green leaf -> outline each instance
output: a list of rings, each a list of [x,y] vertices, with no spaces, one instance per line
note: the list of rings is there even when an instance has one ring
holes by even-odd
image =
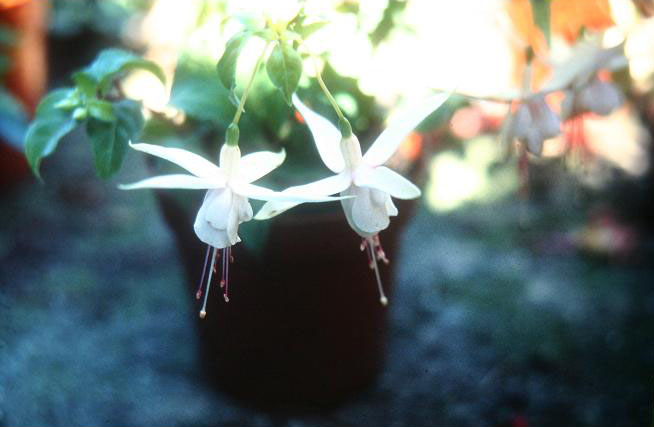
[[[268,75],[275,86],[280,89],[288,105],[291,106],[291,97],[297,88],[302,72],[302,61],[299,55],[294,49],[287,45],[278,45],[273,50],[268,60],[266,67]]]
[[[306,38],[315,32],[327,25],[329,22],[325,20],[320,21],[316,21],[308,24],[304,24],[295,29],[295,30],[302,38]]]
[[[84,69],[75,73],[73,79],[82,92],[91,97],[98,89],[101,94],[106,94],[110,88],[110,84],[117,74],[134,69],[143,69],[152,73],[163,83],[165,83],[165,77],[163,72],[159,66],[155,63],[145,59],[131,52],[119,49],[108,49],[101,52],[96,58],[93,63]]]
[[[117,119],[114,113],[113,104],[110,102],[97,99],[94,98],[89,100],[87,104],[88,111],[90,116],[102,121],[111,122]]]
[[[225,126],[231,121],[233,114],[233,109],[228,100],[228,92],[216,78],[214,64],[201,62],[182,57],[176,70],[171,93],[170,103],[185,112],[187,116],[199,120],[215,122]]]
[[[52,153],[57,147],[60,140],[76,126],[76,121],[72,118],[70,113],[54,107],[61,101],[69,97],[72,93],[74,89],[68,88],[56,90],[47,95],[39,104],[36,111],[35,118],[27,130],[25,137],[25,155],[35,175],[40,178],[39,168],[41,160]]]
[[[249,31],[243,31],[234,35],[227,43],[223,55],[218,62],[216,66],[220,81],[226,89],[231,90],[235,89],[235,77],[237,62],[241,51],[251,34]]]
[[[113,111],[117,120],[110,122],[103,121],[92,117],[88,119],[86,128],[89,139],[93,147],[96,169],[99,176],[105,179],[109,177],[119,170],[121,166],[128,147],[128,142],[138,137],[144,125],[144,121],[139,103],[131,100],[124,100],[113,104]]]
[[[531,5],[532,9],[532,13],[534,24],[538,26],[542,30],[548,45],[550,45],[550,0],[530,0]]]

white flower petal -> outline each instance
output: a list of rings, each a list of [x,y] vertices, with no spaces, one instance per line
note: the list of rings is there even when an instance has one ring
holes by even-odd
[[[387,228],[390,222],[389,215],[387,211],[386,203],[379,204],[375,202],[379,195],[373,197],[373,193],[379,190],[353,185],[341,193],[343,195],[355,196],[355,198],[341,200],[347,221],[353,230],[362,237],[370,237]]]
[[[229,211],[226,224],[227,225],[226,230],[227,236],[229,240],[231,245],[238,243],[241,239],[238,235],[238,227],[240,223],[239,218],[239,213],[236,200],[233,200],[234,204]],[[240,198],[242,197],[234,195],[234,199]]]
[[[417,126],[429,115],[441,106],[449,97],[450,93],[442,93],[431,97],[404,111],[382,132],[363,157],[365,162],[372,166],[382,165],[393,155],[408,134]]]
[[[341,192],[351,184],[350,176],[347,172],[336,175],[306,184],[298,186],[290,187],[281,192],[281,194],[299,197],[312,196],[327,196]],[[302,201],[268,201],[256,214],[255,219],[260,220],[268,219],[278,215],[304,202]],[[330,200],[337,200],[340,198],[330,198]]]
[[[304,203],[307,202],[324,202],[340,200],[340,197],[330,197],[319,195],[305,194],[307,195],[300,195],[288,192],[278,192],[259,186],[252,184],[244,184],[240,183],[232,187],[237,194],[253,199],[267,201],[292,202]]]
[[[234,200],[235,196],[229,188],[225,188],[225,189],[208,192],[202,205],[206,207],[205,220],[211,224],[215,229],[226,230],[228,227],[228,218],[234,208]]]
[[[412,199],[420,197],[421,193],[420,189],[408,180],[397,173],[386,167],[380,166],[381,167],[371,168],[363,167],[358,169],[355,175],[354,182],[357,186],[361,186],[373,188],[389,194],[394,197],[401,199]]]
[[[283,163],[286,155],[285,150],[282,149],[280,152],[262,151],[249,154],[241,157],[239,167],[239,179],[244,182],[249,183],[253,182],[266,175]]]
[[[206,194],[205,199],[196,217],[194,225],[194,230],[199,239],[203,242],[216,248],[221,249],[232,245],[233,244],[230,240],[225,229],[219,229],[215,227],[206,219],[207,213],[209,211],[212,200],[219,192],[210,190]]]
[[[341,138],[341,134],[337,127],[335,126],[325,118],[314,112],[304,105],[294,93],[293,98],[293,103],[304,119],[312,134],[319,154],[324,163],[329,169],[335,173],[339,173],[345,168],[344,160],[340,151],[339,145]]]
[[[224,175],[219,167],[199,155],[183,149],[177,148],[164,147],[156,145],[142,143],[132,144],[130,141],[130,146],[136,150],[162,158],[176,164],[199,177],[225,180]]]
[[[397,216],[398,214],[398,210],[394,203],[393,202],[390,196],[388,196],[386,200],[385,206],[386,208],[387,214],[390,216]]]
[[[129,190],[147,188],[160,188],[183,189],[205,189],[220,188],[225,185],[211,179],[196,177],[196,176],[181,174],[171,174],[169,175],[164,175],[147,178],[137,182],[129,184],[120,184],[117,188],[124,190]]]

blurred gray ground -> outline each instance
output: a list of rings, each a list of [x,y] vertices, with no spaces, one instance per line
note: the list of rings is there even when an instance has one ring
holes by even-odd
[[[173,242],[159,215],[151,193],[118,191],[114,184],[142,177],[141,158],[131,154],[121,176],[105,184],[94,177],[86,147],[70,140],[44,167],[45,186],[32,181],[1,197],[0,260],[0,425],[461,425],[644,425],[650,423],[654,361],[652,267],[592,259],[548,243],[575,211],[571,206],[541,206],[534,209],[532,227],[520,231],[515,200],[483,206],[472,206],[438,217],[421,208],[407,229],[398,260],[396,292],[391,302],[390,342],[385,371],[374,386],[354,400],[334,410],[309,414],[273,414],[243,407],[213,389],[200,371],[193,325],[196,313],[182,283],[184,279]]]

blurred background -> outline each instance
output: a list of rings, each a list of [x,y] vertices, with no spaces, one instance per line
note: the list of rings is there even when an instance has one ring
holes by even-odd
[[[262,406],[223,391],[206,371],[195,320],[197,309],[187,283],[201,273],[184,262],[184,243],[168,217],[161,215],[161,196],[148,192],[120,192],[116,184],[138,180],[166,167],[130,152],[120,173],[105,182],[95,175],[91,150],[83,132],[73,131],[42,164],[43,183],[32,176],[23,155],[23,136],[40,98],[49,90],[71,84],[70,73],[89,64],[103,48],[120,47],[137,52],[161,65],[168,78],[165,86],[146,73],[132,73],[123,80],[124,93],[143,102],[147,121],[141,141],[181,147],[215,157],[234,110],[214,69],[230,36],[266,13],[277,17],[294,10],[290,2],[238,1],[103,0],[99,1],[0,1],[0,205],[0,425],[478,425],[523,427],[533,425],[643,425],[652,423],[654,363],[654,254],[652,144],[654,125],[654,5],[650,0],[550,1],[550,45],[537,38],[529,1],[330,0],[304,2],[306,14],[328,22],[306,39],[306,47],[321,58],[318,67],[365,148],[373,141],[398,108],[433,91],[453,89],[470,96],[455,95],[406,139],[389,164],[420,184],[424,195],[416,205],[401,210],[392,274],[393,294],[387,311],[384,362],[372,381],[337,404],[324,407]],[[620,87],[625,103],[607,116],[583,115],[559,137],[546,141],[543,156],[525,158],[498,138],[510,104],[496,101],[521,88],[527,46],[536,51],[541,82],[573,55],[576,42],[593,39],[604,47],[624,45],[625,67],[602,76]],[[262,73],[257,79],[240,126],[244,151],[286,148],[288,160],[265,183],[276,189],[328,176],[301,121]],[[335,122],[335,116],[314,82],[315,68],[307,62],[298,92],[312,107]],[[241,227],[244,250],[257,254],[273,226],[247,223]],[[247,79],[263,45],[255,40],[247,45],[236,69],[239,85]],[[170,196],[194,213],[202,195],[176,192]],[[356,246],[341,246],[366,263]],[[289,234],[289,245],[303,235]]]

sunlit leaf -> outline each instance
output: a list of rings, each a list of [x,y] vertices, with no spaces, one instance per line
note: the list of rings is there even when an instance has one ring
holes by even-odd
[[[220,80],[224,87],[229,90],[233,90],[235,86],[235,76],[238,59],[241,51],[251,34],[249,31],[244,31],[236,34],[227,42],[223,55],[217,64],[217,70]]]
[[[155,63],[145,59],[131,52],[119,49],[107,49],[100,53],[91,65],[73,75],[73,79],[82,92],[91,97],[97,90],[102,94],[106,94],[110,88],[112,80],[120,73],[134,69],[143,69],[150,72],[163,82],[165,82],[165,77],[163,72],[159,66]]]
[[[302,72],[302,61],[298,53],[291,47],[287,45],[282,45],[278,44],[273,50],[268,60],[266,68],[268,75],[275,86],[281,90],[285,100],[290,107],[291,104],[291,97],[297,88]]]

